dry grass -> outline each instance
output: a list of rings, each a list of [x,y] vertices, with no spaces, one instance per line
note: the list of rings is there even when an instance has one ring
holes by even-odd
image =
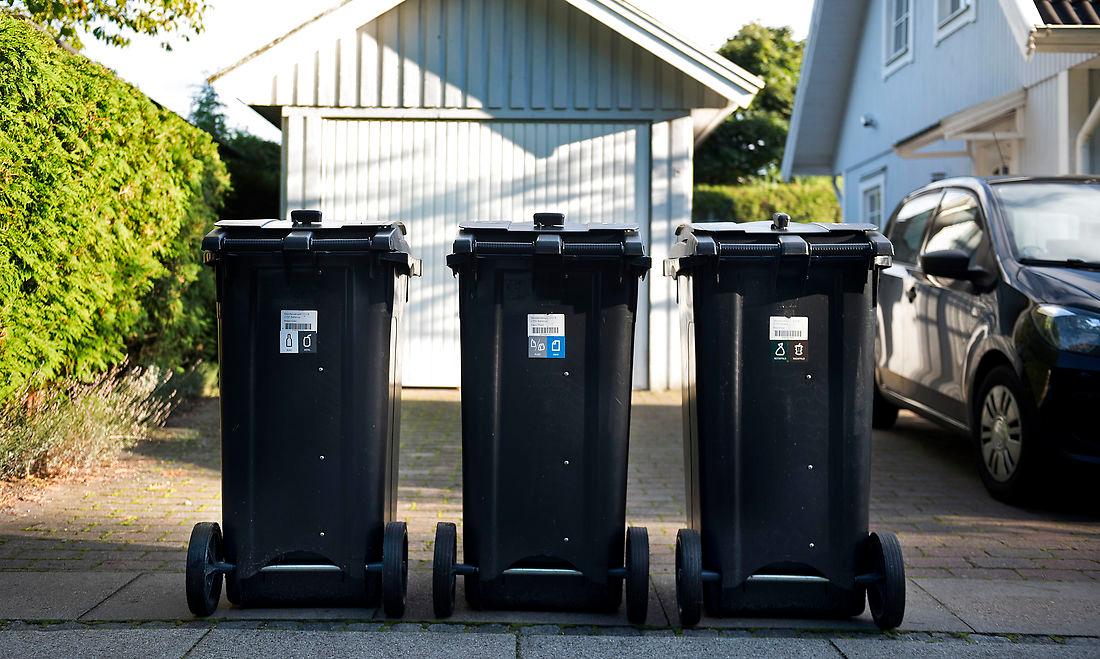
[[[112,370],[90,383],[55,387],[18,397],[18,402],[0,408],[0,479],[47,478],[79,472],[97,464],[146,436],[149,431],[162,425],[172,410],[177,398],[174,388],[170,386],[171,374],[155,368],[122,367]]]

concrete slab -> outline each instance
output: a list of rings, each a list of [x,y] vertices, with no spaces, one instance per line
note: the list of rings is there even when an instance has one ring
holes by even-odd
[[[183,573],[145,573],[80,618],[84,621],[175,620],[189,620],[195,618],[187,608]],[[244,609],[235,607],[226,600],[223,593],[221,604],[210,620],[370,620],[375,616],[374,608],[252,608]]]
[[[32,630],[0,631],[0,657],[19,657],[24,659],[66,657],[101,657],[115,659],[175,658],[183,657],[208,631],[201,629],[142,629],[108,630],[83,629],[75,630],[40,631]]]
[[[805,629],[849,631],[877,631],[869,612],[865,611],[860,617],[849,619],[758,618],[754,617],[714,618],[705,616],[697,627],[714,628]],[[910,580],[906,592],[906,613],[900,631],[974,632],[966,623]],[[676,615],[675,584],[674,576],[661,574],[655,579],[658,592],[672,620],[671,624],[678,626],[679,622]]]
[[[533,659],[565,657],[584,658],[623,657],[653,657],[663,659],[675,657],[837,657],[842,656],[826,639],[789,639],[656,636],[634,637],[590,636],[529,636],[521,638],[519,656],[523,659]]]
[[[1051,659],[1096,657],[1099,647],[1061,645],[1053,643],[972,643],[961,640],[936,642],[900,641],[885,639],[833,639],[833,642],[848,659],[878,659],[882,657],[904,657],[953,659],[965,657],[972,658],[1009,659],[1019,657],[1040,657]]]
[[[465,600],[463,578],[458,579],[455,614],[445,621],[451,623],[484,623],[619,626],[627,625],[625,602],[616,613],[583,612],[474,610],[468,607]],[[411,571],[409,576],[408,607],[404,620],[409,621],[425,621],[434,620],[431,595],[431,571]],[[655,589],[651,584],[646,625],[666,627],[669,623]]]
[[[1096,635],[1100,629],[1100,582],[1057,582],[922,578],[915,580],[918,585],[979,633],[1004,633],[1068,635]]]
[[[217,658],[236,659],[243,655],[261,657],[283,656],[340,658],[345,657],[459,657],[514,658],[516,654],[516,637],[512,634],[495,634],[376,632],[320,632],[264,630],[224,630],[216,629],[207,634],[188,656],[199,658]]]
[[[136,577],[138,573],[116,572],[0,572],[0,619],[39,620],[70,620],[75,619],[107,598]]]

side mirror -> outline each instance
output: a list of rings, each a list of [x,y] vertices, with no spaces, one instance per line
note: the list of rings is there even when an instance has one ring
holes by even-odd
[[[944,250],[926,253],[920,256],[920,265],[925,274],[934,277],[970,281],[975,281],[983,278],[986,273],[981,267],[970,268],[971,255],[965,251],[958,249]]]

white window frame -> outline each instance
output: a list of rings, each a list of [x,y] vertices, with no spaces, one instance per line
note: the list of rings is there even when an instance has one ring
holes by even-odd
[[[888,218],[885,207],[885,195],[886,189],[885,184],[886,172],[883,170],[860,179],[859,184],[859,222],[863,223],[872,222],[868,215],[868,211],[866,207],[867,194],[873,190],[877,189],[879,198],[878,220],[877,225],[881,229]]]
[[[916,0],[907,0],[907,30],[906,34],[907,42],[904,50],[896,51],[892,48],[892,41],[898,17],[894,15],[897,0],[883,0],[882,4],[883,12],[883,79],[887,78],[899,69],[912,62],[914,58],[914,7]]]
[[[977,0],[961,0],[961,8],[948,15],[942,15],[942,5],[946,0],[934,0],[934,15],[935,21],[934,44],[938,45],[941,41],[968,24],[976,21],[976,8]]]

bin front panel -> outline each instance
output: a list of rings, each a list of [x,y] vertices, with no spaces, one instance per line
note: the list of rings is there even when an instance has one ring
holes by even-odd
[[[497,257],[477,259],[476,267],[461,273],[465,558],[479,567],[480,580],[485,584],[512,566],[572,567],[581,571],[591,583],[606,584],[608,568],[622,565],[633,338],[638,278],[623,272],[618,259],[597,261]],[[564,344],[557,348],[539,346],[541,335],[529,325],[542,319],[564,320]]]
[[[685,434],[690,523],[702,535],[705,567],[722,573],[722,589],[735,590],[754,572],[821,574],[842,587],[854,587],[855,560],[867,532],[870,443],[870,370],[872,366],[872,274],[863,263],[791,260],[753,264],[725,262],[693,271],[689,281],[679,284],[683,299],[682,323],[687,337]]]
[[[363,601],[377,596],[366,577],[365,563],[381,559],[382,530],[394,511],[398,404],[394,332],[400,320],[407,278],[373,254],[320,254],[302,255],[278,254],[226,254],[218,264],[220,353],[223,427],[223,512],[227,560],[237,566],[233,578],[245,599],[260,601]],[[277,563],[332,563],[343,569],[343,575],[257,575],[262,566]],[[286,333],[304,329],[289,342]]]

